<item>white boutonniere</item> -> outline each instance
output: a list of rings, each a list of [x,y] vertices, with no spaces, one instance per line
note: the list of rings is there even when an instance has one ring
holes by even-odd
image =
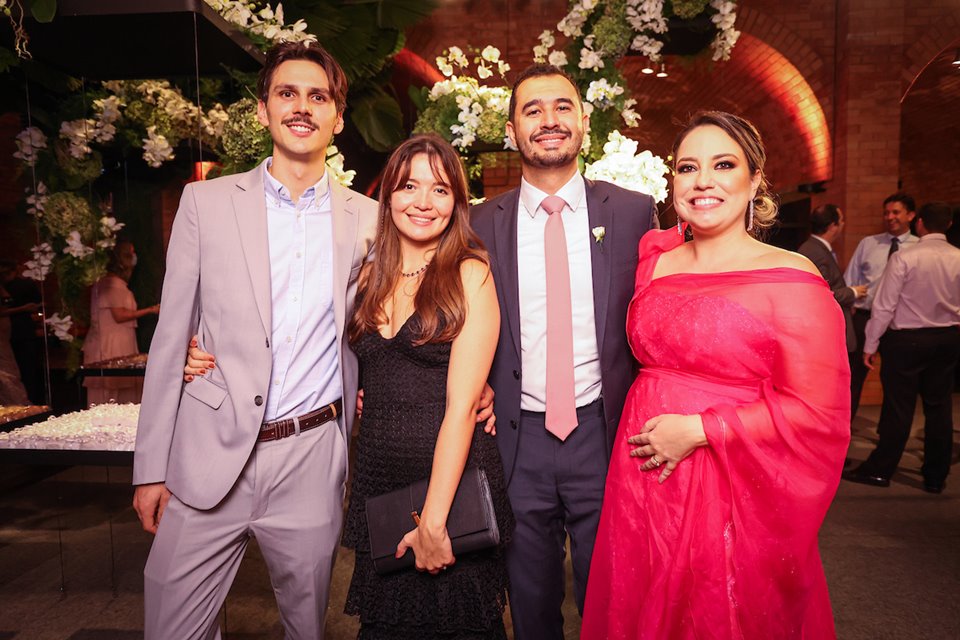
[[[605,238],[605,226],[598,226],[591,229],[594,238],[596,243],[600,245],[602,251],[604,238]]]

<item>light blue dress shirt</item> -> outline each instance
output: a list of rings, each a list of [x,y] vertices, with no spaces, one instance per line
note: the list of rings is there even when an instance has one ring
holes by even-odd
[[[848,286],[867,285],[868,291],[866,296],[855,301],[854,308],[870,310],[872,306],[877,286],[885,268],[893,236],[888,232],[864,237],[857,247],[850,261],[844,274],[844,281]],[[898,237],[900,244],[900,249],[918,242],[919,238],[908,232]]]
[[[342,386],[333,301],[333,240],[332,209],[328,173],[303,193],[295,205],[288,190],[268,172],[273,158],[268,158],[262,165],[266,204],[271,277],[272,319],[272,376],[268,393],[264,421],[289,418],[313,411],[342,397]]]

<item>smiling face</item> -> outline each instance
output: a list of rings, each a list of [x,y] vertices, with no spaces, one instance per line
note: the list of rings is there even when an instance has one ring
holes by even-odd
[[[746,233],[744,218],[749,202],[754,196],[761,180],[759,171],[751,174],[743,149],[723,130],[713,125],[705,125],[693,129],[682,141],[677,151],[676,172],[673,185],[675,208],[682,219],[690,224],[695,232],[714,234],[732,229]]]
[[[444,231],[449,225],[455,204],[455,200],[449,179],[438,162],[436,167],[431,166],[430,157],[425,153],[419,153],[411,158],[408,177],[400,183],[391,195],[391,217],[401,239],[401,243],[426,248],[432,248],[439,244],[440,238]]]
[[[884,221],[887,231],[894,236],[899,236],[909,231],[910,223],[915,218],[915,212],[909,211],[903,202],[896,201],[892,201],[884,205]]]
[[[562,75],[547,75],[529,78],[516,87],[516,110],[506,127],[508,135],[520,151],[523,163],[538,168],[565,168],[576,163],[589,117],[583,113],[576,88]]]
[[[258,119],[262,125],[268,128],[274,143],[274,160],[293,160],[307,162],[325,161],[326,151],[334,134],[339,133],[343,128],[342,114],[337,111],[326,72],[320,65],[308,60],[288,60],[277,67],[271,79],[266,102],[258,101]]]

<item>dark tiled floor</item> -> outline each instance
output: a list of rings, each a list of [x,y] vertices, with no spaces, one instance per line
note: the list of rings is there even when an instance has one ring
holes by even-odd
[[[142,636],[142,569],[150,543],[130,508],[130,469],[94,467],[46,469],[0,468],[0,640],[131,640]],[[934,496],[921,491],[918,427],[889,490],[843,482],[820,535],[820,544],[840,637],[845,640],[924,639],[960,639],[960,479],[954,474],[943,495]],[[229,640],[283,637],[263,560],[252,543],[221,615]],[[332,640],[355,638],[357,622],[341,613],[352,565],[352,554],[342,549],[335,573],[326,637]],[[876,407],[864,407],[855,422],[850,458],[862,461],[875,442]],[[579,619],[571,603],[566,603],[567,638],[577,638]],[[960,416],[960,396],[955,396],[955,415]]]

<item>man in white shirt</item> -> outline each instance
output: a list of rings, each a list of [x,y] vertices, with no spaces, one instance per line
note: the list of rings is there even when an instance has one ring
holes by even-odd
[[[833,293],[844,314],[846,327],[846,336],[847,352],[856,350],[856,339],[852,318],[852,308],[855,301],[866,296],[867,285],[847,286],[831,245],[839,238],[844,225],[844,213],[834,204],[825,204],[814,209],[810,216],[811,235],[796,251],[812,261],[818,269]]]
[[[574,597],[581,611],[600,512],[610,451],[628,389],[636,371],[626,336],[626,310],[632,295],[640,237],[658,223],[652,198],[602,182],[585,180],[578,171],[578,156],[588,121],[577,87],[561,69],[547,65],[534,65],[521,74],[513,87],[507,131],[521,152],[522,186],[473,208],[471,224],[489,251],[501,310],[500,338],[489,381],[495,393],[499,445],[517,526],[507,550],[512,621],[516,640],[558,640],[563,638],[564,554],[569,533],[574,577]]]
[[[884,396],[878,428],[879,442],[867,460],[855,470],[844,474],[846,480],[879,486],[888,486],[909,437],[918,391],[922,399],[925,421],[923,477],[925,490],[932,493],[942,493],[950,466],[953,434],[951,397],[957,362],[960,357],[960,250],[948,244],[945,233],[952,223],[952,210],[946,203],[932,202],[920,208],[917,226],[920,239],[918,244],[891,257],[877,288],[871,318],[867,326],[863,362],[871,370],[878,346],[884,361],[880,372]]]
[[[851,378],[851,421],[856,414],[864,382],[869,371],[863,364],[863,347],[865,339],[865,328],[871,314],[871,309],[876,288],[890,255],[902,248],[916,243],[919,239],[910,233],[910,224],[915,216],[915,200],[907,194],[899,192],[885,198],[883,218],[886,232],[865,237],[858,245],[845,271],[844,278],[847,285],[852,286],[866,285],[868,293],[853,304],[853,324],[857,340],[857,348],[850,356]]]

